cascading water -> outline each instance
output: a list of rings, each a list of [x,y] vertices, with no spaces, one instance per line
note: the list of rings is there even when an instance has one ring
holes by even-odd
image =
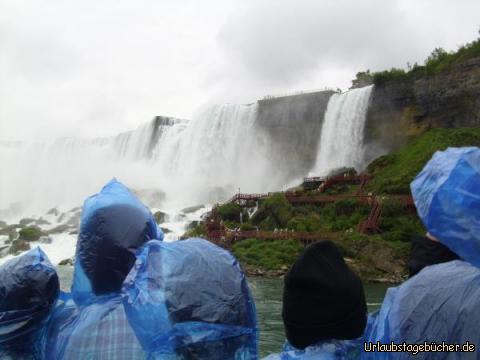
[[[53,233],[52,245],[41,244],[55,263],[74,254],[75,235],[68,233],[77,231],[79,208],[85,198],[98,191],[103,184],[115,177],[137,191],[147,205],[168,214],[161,225],[173,232],[166,234],[166,239],[172,240],[183,234],[188,221],[198,221],[206,208],[193,207],[198,210],[181,210],[187,206],[220,202],[230,197],[240,188],[242,192],[261,192],[282,189],[288,184],[298,185],[314,158],[316,147],[315,141],[319,141],[316,165],[312,173],[325,176],[331,169],[346,166],[360,168],[363,164],[363,133],[371,86],[331,96],[331,91],[308,98],[274,99],[247,105],[230,105],[212,106],[200,112],[190,122],[161,116],[133,131],[126,132],[110,137],[91,139],[64,138],[47,143],[20,144],[0,142],[0,162],[2,166],[0,173],[0,219],[15,225],[21,217],[42,217],[42,228]],[[13,255],[5,255],[5,235],[0,235],[0,263]],[[51,230],[58,226],[68,226],[59,232]],[[323,113],[324,123],[320,124]]]
[[[316,163],[311,173],[313,175],[322,176],[327,175],[331,171],[343,167],[352,167],[360,171],[364,164],[363,148],[364,130],[369,101],[373,85],[365,87],[351,90],[345,93],[332,95],[330,99],[325,113],[317,156]]]
[[[0,211],[0,216],[4,219],[10,216],[40,214],[53,207],[66,209],[80,205],[85,197],[97,191],[102,185],[115,176],[127,182],[134,188],[157,188],[149,175],[150,169],[148,165],[154,147],[167,130],[175,124],[181,123],[181,120],[164,117],[157,117],[151,122],[138,128],[137,130],[123,133],[113,137],[90,139],[63,138],[47,143],[18,144],[14,146],[0,146],[0,156],[3,164],[8,171],[0,173]]]
[[[271,183],[271,179],[267,180],[269,164],[267,151],[260,140],[255,127],[257,104],[250,105],[224,105],[211,107],[202,112],[187,126],[182,129],[172,128],[154,150],[156,166],[164,166],[166,183],[163,188],[171,189],[170,193],[178,200],[204,202],[218,201],[222,198],[229,197],[240,187],[243,191],[257,191],[265,188],[266,184]]]
[[[85,140],[68,138],[40,144],[0,144],[0,159],[5,170],[0,173],[0,220],[6,220],[9,214],[20,216],[41,215],[53,207],[64,210],[79,206],[87,196],[98,191],[101,186],[114,176],[135,190],[157,191],[156,198],[163,198],[161,208],[180,209],[188,205],[221,201],[233,195],[240,188],[242,192],[256,192],[282,189],[289,182],[306,174],[295,171],[295,157],[278,159],[278,150],[283,145],[298,144],[309,130],[310,121],[319,121],[318,115],[307,122],[303,131],[294,126],[299,120],[292,115],[292,106],[302,98],[282,102],[271,100],[275,107],[274,115],[267,117],[270,102],[263,103],[263,117],[259,116],[259,104],[212,106],[200,112],[189,122],[161,116],[135,130],[110,137]],[[312,173],[320,176],[337,167],[346,166],[362,167],[362,147],[365,116],[372,86],[334,95],[329,100],[320,137],[316,165]],[[325,98],[322,104],[309,103],[309,110],[322,115],[326,103]],[[268,136],[269,132],[284,131],[288,136],[276,140]],[[312,154],[305,153],[309,147],[289,149],[310,158]]]
[[[95,192],[113,176],[135,189],[149,189],[160,190],[165,193],[168,206],[178,208],[188,205],[225,200],[240,188],[244,191],[259,191],[268,186],[273,189],[281,185],[282,179],[275,182],[273,176],[269,176],[269,164],[267,151],[255,128],[257,104],[245,105],[224,105],[210,107],[188,122],[169,118],[158,118],[134,131],[122,133],[114,137],[85,140],[66,138],[43,144],[32,144],[18,147],[14,149],[3,147],[0,152],[10,160],[4,163],[10,171],[0,176],[0,210],[7,208],[13,203],[19,204],[15,210],[23,215],[40,214],[53,207],[67,210],[81,204],[84,198]],[[5,212],[0,213],[0,218],[5,218]]]

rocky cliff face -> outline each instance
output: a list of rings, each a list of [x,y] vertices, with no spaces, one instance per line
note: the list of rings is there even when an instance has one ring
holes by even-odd
[[[420,133],[429,128],[438,127],[454,128],[463,127],[480,127],[480,56],[453,65],[449,68],[437,74],[417,78],[409,77],[388,81],[380,85],[376,85],[372,96],[367,118],[366,133],[367,157],[371,158],[395,149],[404,144],[409,137]]]
[[[265,139],[266,145],[272,148],[271,153],[274,157],[273,164],[281,163],[289,165],[281,167],[287,169],[292,178],[308,172],[314,164],[325,111],[333,91],[322,91],[289,96],[263,99],[258,101],[258,111],[256,123],[259,131]]]

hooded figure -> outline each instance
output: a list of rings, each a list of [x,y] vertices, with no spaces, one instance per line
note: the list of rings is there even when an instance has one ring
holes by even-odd
[[[44,359],[45,353],[47,324],[59,295],[59,280],[56,272],[43,251],[37,247],[20,256],[14,258],[8,261],[0,267],[0,359],[25,359],[39,360]]]
[[[283,359],[342,359],[359,358],[361,351],[361,338],[367,322],[367,309],[362,282],[356,274],[348,267],[336,246],[330,241],[321,241],[306,248],[286,275],[285,280],[282,314],[288,343],[286,343],[281,354],[268,356],[268,360]]]
[[[93,300],[100,295],[119,292],[123,281],[135,262],[135,251],[151,239],[163,240],[163,234],[157,225],[153,216],[147,207],[140,202],[123,184],[114,179],[103,187],[101,192],[90,197],[84,202],[77,245],[72,294],[77,304],[84,305]]]
[[[151,359],[245,360],[258,359],[256,317],[254,301],[248,287],[246,277],[235,258],[227,251],[205,240],[199,239],[189,239],[170,243],[151,241],[139,252],[136,264],[124,284],[123,299],[129,320],[139,340]]]
[[[162,240],[163,236],[149,210],[122,184],[114,179],[104,186],[100,192],[88,198],[84,203],[77,246],[71,297],[62,297],[63,303],[56,312],[50,329],[48,357],[52,359],[144,359],[145,354],[132,329],[128,322],[121,299],[121,286],[136,260],[135,251],[149,240],[156,239]]]
[[[480,321],[480,268],[480,180],[480,149],[473,147],[465,148],[450,148],[445,151],[437,152],[411,184],[411,188],[418,213],[429,233],[453,253],[466,261],[454,260],[424,267],[420,272],[398,287],[389,289],[379,312],[365,336],[367,343],[363,357],[374,359],[382,358],[403,359],[412,358],[412,352],[370,352],[377,341],[387,345],[391,343],[426,344],[467,344],[474,345],[477,352],[480,345],[480,333],[477,328]],[[457,351],[453,352],[420,352],[415,358],[427,359],[460,358],[464,359],[477,358],[477,353]]]

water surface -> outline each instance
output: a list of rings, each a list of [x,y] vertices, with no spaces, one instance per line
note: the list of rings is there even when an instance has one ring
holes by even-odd
[[[279,352],[285,340],[283,323],[281,318],[283,279],[275,278],[249,278],[249,283],[255,300],[257,311],[257,317],[260,329],[260,352],[262,357],[274,352]],[[388,286],[383,284],[364,284],[368,308],[369,312],[379,309]]]
[[[260,329],[260,353],[262,357],[274,352],[279,352],[285,340],[283,324],[281,316],[283,284],[283,279],[277,278],[249,278],[249,284],[255,300],[257,312],[257,317]],[[364,284],[369,312],[377,310],[380,306],[388,286],[383,284]],[[72,279],[72,272],[73,268],[69,266],[57,266],[62,289],[69,292]]]

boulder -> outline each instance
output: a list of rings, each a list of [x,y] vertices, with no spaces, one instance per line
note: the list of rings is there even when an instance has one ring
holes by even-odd
[[[34,220],[36,219],[30,218],[24,218],[19,221],[20,226],[24,227],[36,221]]]
[[[59,266],[65,266],[70,265],[68,266],[73,266],[73,260],[72,258],[68,258],[63,260],[58,263]]]
[[[153,215],[157,224],[158,224],[166,222],[167,216],[167,214],[161,211],[158,211],[153,214]]]
[[[50,222],[42,218],[40,218],[35,221],[35,225],[50,225]]]
[[[12,241],[12,242],[9,249],[9,253],[15,255],[16,255],[21,252],[24,251],[30,250],[30,244],[26,241],[19,238],[19,239]]]
[[[48,234],[63,233],[69,231],[71,227],[70,226],[66,224],[61,224],[63,225],[59,225],[49,230],[47,233]]]
[[[42,235],[44,236],[40,236],[39,241],[40,243],[45,244],[51,244],[52,242],[52,241],[51,237],[47,235]]]
[[[177,222],[181,222],[185,220],[186,219],[186,215],[181,213],[176,215],[175,214],[174,221]]]
[[[204,205],[197,205],[193,206],[187,207],[181,210],[181,212],[186,214],[195,212],[205,207]]]
[[[58,216],[59,212],[56,208],[50,208],[52,209],[48,210],[47,214],[50,215]]]
[[[164,227],[161,227],[161,229],[164,234],[170,233],[173,231],[169,229]]]

